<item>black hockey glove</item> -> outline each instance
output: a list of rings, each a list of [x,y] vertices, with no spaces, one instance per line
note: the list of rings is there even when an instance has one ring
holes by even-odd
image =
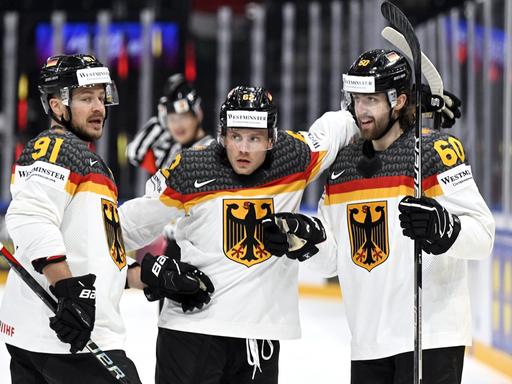
[[[412,239],[421,241],[422,248],[425,252],[436,255],[444,253],[450,248],[457,238],[461,227],[459,218],[449,212],[444,208],[434,199],[425,197],[417,198],[410,196],[406,196],[400,201],[399,206],[400,213],[399,218],[404,235]]]
[[[444,94],[442,98],[440,96],[432,94],[428,85],[422,84],[421,87],[421,103],[423,112],[437,112],[441,113],[441,128],[451,128],[455,123],[457,118],[461,118],[461,100],[452,93],[445,90],[443,92]]]
[[[212,284],[206,291],[201,289],[195,293],[191,294],[168,294],[166,297],[176,302],[181,304],[183,312],[192,311],[195,309],[201,309],[204,305],[209,303],[211,299],[209,295],[215,291]]]
[[[144,290],[145,295],[149,301],[157,300],[163,297],[174,298],[176,294],[191,295],[201,292],[213,293],[214,289],[212,282],[205,274],[194,266],[168,257],[163,255],[155,256],[148,253],[144,257],[141,264],[141,279],[147,286]]]
[[[441,111],[442,115],[442,122],[441,126],[444,128],[451,128],[455,124],[456,120],[461,117],[461,112],[460,108],[462,103],[460,99],[457,96],[445,90],[443,92],[444,106]]]
[[[263,229],[263,242],[266,250],[277,256],[281,256],[286,253],[287,257],[301,261],[307,260],[318,252],[318,248],[315,245],[322,242],[326,239],[325,231],[321,221],[317,218],[295,213],[278,213],[270,216],[262,221]]]
[[[70,352],[75,353],[82,350],[89,340],[92,331],[94,327],[95,317],[95,296],[96,294],[94,284],[96,276],[92,274],[69,278],[58,281],[54,286],[50,286],[50,290],[58,300],[57,310],[54,316],[50,318],[50,326],[55,332],[60,341],[71,344]]]

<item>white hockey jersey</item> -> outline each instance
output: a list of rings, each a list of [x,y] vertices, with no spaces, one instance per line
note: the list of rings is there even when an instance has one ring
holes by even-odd
[[[96,319],[91,338],[104,350],[124,348],[125,329],[119,310],[119,301],[126,282],[127,261],[117,209],[117,189],[110,170],[98,155],[90,151],[86,143],[70,132],[58,128],[45,131],[29,142],[13,168],[11,185],[12,201],[6,214],[6,225],[15,247],[15,256],[29,273],[49,292],[49,285],[44,275],[34,271],[32,260],[65,254],[72,274],[76,276],[92,273],[96,275]],[[8,278],[0,310],[0,322],[11,327],[14,331],[9,334],[0,333],[4,342],[29,351],[48,353],[69,353],[69,344],[61,343],[49,325],[49,317],[54,315],[15,273],[10,272]]]
[[[389,148],[376,154],[383,164],[375,175],[364,178],[362,170],[369,165],[362,158],[362,140],[343,149],[330,169],[324,196],[319,206],[319,216],[325,224],[328,232],[328,241],[319,245],[321,253],[307,262],[323,269],[325,274],[330,276],[338,274],[351,333],[352,360],[378,359],[413,350],[414,303],[413,298],[414,260],[413,241],[403,235],[399,220],[398,202],[406,195],[413,195],[414,155],[414,135],[411,129],[398,138]],[[475,184],[461,142],[454,137],[434,131],[425,130],[423,144],[423,190],[425,195],[436,199],[442,206],[460,218],[461,230],[454,244],[444,255],[423,255],[423,322],[422,335],[423,349],[467,345],[471,345],[471,321],[467,274],[467,260],[489,258],[494,238],[494,220]]]
[[[280,132],[278,139],[263,166],[250,176],[239,176],[234,173],[219,144],[213,143],[204,150],[183,151],[169,168],[156,174],[148,181],[144,197],[126,202],[119,209],[124,232],[136,227],[140,237],[125,241],[128,249],[141,247],[161,232],[162,226],[174,217],[184,216],[177,224],[176,238],[181,250],[181,260],[195,265],[210,277],[215,287],[211,302],[200,310],[184,314],[179,305],[167,299],[159,320],[159,327],[189,332],[243,338],[268,339],[292,339],[300,336],[298,308],[298,262],[284,257],[274,257],[263,247],[261,220],[271,213],[297,211],[305,187],[333,162],[338,150],[349,142],[357,130],[350,113],[341,111],[324,116],[307,132]],[[337,125],[326,123],[330,119],[339,119]]]

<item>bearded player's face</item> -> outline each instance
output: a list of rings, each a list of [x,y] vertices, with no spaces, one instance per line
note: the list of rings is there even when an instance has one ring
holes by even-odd
[[[72,118],[71,125],[77,132],[82,139],[89,141],[94,141],[98,139],[102,136],[104,123],[106,113],[105,104],[105,91],[103,85],[98,85],[91,87],[83,87],[77,88],[72,91],[71,107],[71,116]]]
[[[355,93],[352,95],[352,99],[357,120],[357,124],[360,130],[362,137],[367,140],[372,140],[376,139],[382,135],[386,129],[389,122],[389,115],[390,107],[385,93],[377,93],[369,94]]]

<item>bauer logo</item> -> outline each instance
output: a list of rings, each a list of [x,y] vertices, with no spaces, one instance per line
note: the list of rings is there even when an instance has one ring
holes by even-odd
[[[255,111],[226,111],[227,119],[227,127],[248,128],[267,128],[268,114],[267,112]]]
[[[352,92],[359,93],[357,92],[366,93],[375,93],[375,78],[371,76],[355,76],[343,74],[343,90],[346,92]]]
[[[445,195],[450,194],[468,186],[474,185],[474,180],[472,176],[471,167],[465,164],[460,165],[442,173],[437,176],[437,180],[443,191]]]
[[[111,79],[110,77],[108,68],[104,67],[98,67],[94,68],[87,68],[79,70],[76,72],[78,84],[80,86],[95,84],[111,83]]]

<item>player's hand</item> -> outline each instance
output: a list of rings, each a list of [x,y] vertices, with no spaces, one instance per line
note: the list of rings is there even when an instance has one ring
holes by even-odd
[[[399,218],[404,235],[412,239],[421,241],[422,249],[427,252],[433,254],[440,254],[446,252],[455,241],[460,231],[460,222],[457,216],[450,213],[435,200],[427,197],[415,198],[411,196],[406,196],[399,202],[399,209],[400,213]]]
[[[421,84],[421,103],[423,112],[437,112],[441,114],[441,128],[450,128],[455,124],[456,120],[461,117],[461,100],[451,92],[444,90],[442,96],[432,94],[429,86],[425,84]]]
[[[50,286],[50,290],[58,300],[57,310],[54,316],[50,318],[50,326],[55,332],[60,341],[71,344],[70,352],[75,353],[82,350],[89,340],[92,331],[94,327],[95,317],[95,296],[96,294],[94,284],[96,276],[92,274],[69,278],[58,281],[54,286]]]
[[[193,265],[173,259],[163,255],[155,256],[148,253],[144,256],[141,265],[141,280],[150,288],[144,290],[149,301],[176,294],[192,295],[200,291],[212,293],[214,291],[214,287],[209,277]]]
[[[441,110],[442,116],[442,122],[441,126],[444,128],[451,128],[455,124],[456,120],[461,117],[461,112],[460,108],[462,104],[460,99],[452,93],[448,92],[449,91],[444,90],[443,94],[444,105]]]
[[[141,265],[141,280],[149,286],[143,290],[149,302],[163,298],[167,298],[181,304],[183,312],[192,311],[195,309],[202,309],[204,305],[208,304],[211,300],[210,295],[214,292],[214,288],[213,284],[207,275],[192,265],[164,256],[155,257],[148,253],[144,258]],[[157,277],[154,273],[154,270],[158,271]]]
[[[318,248],[315,245],[325,240],[326,238],[324,227],[319,219],[296,213],[278,213],[270,216],[262,221],[263,229],[263,242],[266,250],[277,256],[281,256],[286,253],[287,257],[303,261],[309,258],[318,252]]]
[[[213,293],[213,285],[205,290],[200,290],[193,294],[168,294],[166,297],[180,304],[181,304],[182,310],[185,314],[188,311],[192,311],[196,309],[202,309],[204,305],[208,304],[211,300],[210,294]]]

